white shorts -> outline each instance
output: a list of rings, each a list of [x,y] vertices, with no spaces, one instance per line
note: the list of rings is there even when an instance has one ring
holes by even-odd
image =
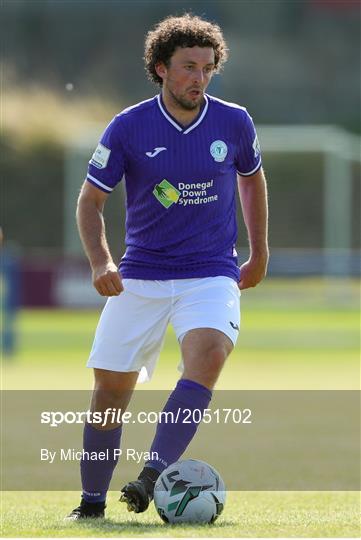
[[[123,279],[124,290],[120,295],[109,298],[100,317],[87,367],[123,372],[139,371],[138,383],[150,380],[160,353],[168,324],[172,324],[179,342],[189,330],[200,328],[211,328],[219,330],[228,336],[235,345],[237,340],[240,324],[240,293],[237,283],[229,277],[219,276],[215,277],[156,281],[133,279]]]

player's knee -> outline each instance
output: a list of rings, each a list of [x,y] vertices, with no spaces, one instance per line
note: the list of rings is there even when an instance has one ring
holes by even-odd
[[[103,411],[110,408],[118,409],[122,409],[122,411],[125,411],[130,399],[132,391],[128,390],[120,389],[116,387],[111,387],[108,385],[104,386],[100,385],[96,385],[93,392],[92,403],[92,409],[94,410]]]
[[[212,346],[205,351],[203,356],[197,358],[194,363],[189,363],[184,370],[184,377],[195,381],[212,390],[216,383],[224,365],[228,354],[226,349],[221,346]]]
[[[224,345],[216,344],[209,349],[207,355],[207,363],[209,366],[209,370],[215,374],[219,374],[224,364],[229,353],[227,349]]]

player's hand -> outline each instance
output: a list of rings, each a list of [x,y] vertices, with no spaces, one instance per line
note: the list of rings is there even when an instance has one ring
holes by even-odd
[[[265,276],[267,271],[268,257],[268,251],[260,255],[249,257],[251,258],[240,267],[240,280],[238,284],[239,289],[242,290],[253,287],[260,283]]]
[[[93,284],[96,289],[100,295],[105,296],[116,296],[120,294],[124,289],[122,284],[121,277],[119,271],[117,267],[114,263],[108,263],[99,267],[93,267]]]

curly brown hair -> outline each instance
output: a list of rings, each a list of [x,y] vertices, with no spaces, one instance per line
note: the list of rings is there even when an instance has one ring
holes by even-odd
[[[146,71],[150,80],[158,85],[162,86],[162,80],[157,74],[155,68],[157,63],[162,62],[168,67],[173,54],[178,47],[213,47],[215,58],[215,72],[219,72],[228,57],[228,49],[221,30],[217,24],[209,22],[201,18],[190,13],[186,13],[181,16],[170,16],[159,22],[153,29],[149,31],[146,37],[144,58]]]

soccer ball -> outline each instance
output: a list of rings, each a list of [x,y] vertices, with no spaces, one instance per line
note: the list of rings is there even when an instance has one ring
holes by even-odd
[[[161,519],[167,523],[213,523],[223,511],[226,497],[225,485],[219,473],[211,466],[203,461],[189,459],[174,463],[164,470],[155,484],[154,497],[154,504]]]

